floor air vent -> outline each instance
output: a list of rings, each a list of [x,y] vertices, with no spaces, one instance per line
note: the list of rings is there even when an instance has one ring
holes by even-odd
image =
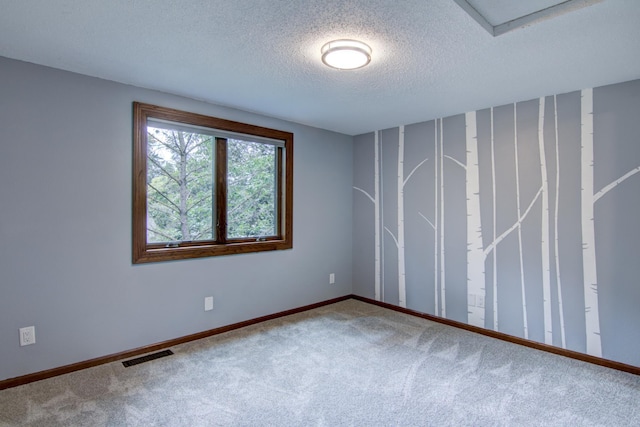
[[[132,359],[122,362],[124,367],[128,367],[146,362],[175,354],[170,350],[165,350],[159,352],[143,356],[138,358]]]

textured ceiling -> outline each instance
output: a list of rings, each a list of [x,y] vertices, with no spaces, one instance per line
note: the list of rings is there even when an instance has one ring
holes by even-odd
[[[243,109],[352,135],[536,97],[640,78],[640,0],[609,0],[493,38],[453,0],[354,0],[350,1],[224,0],[0,0],[0,56],[4,56]],[[320,47],[334,38],[357,38],[373,48],[372,64],[358,71],[340,71],[328,68],[320,62]]]

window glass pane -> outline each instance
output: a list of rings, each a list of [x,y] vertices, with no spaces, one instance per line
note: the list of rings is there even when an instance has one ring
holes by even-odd
[[[214,240],[214,198],[213,174],[214,138],[204,134],[181,130],[147,126],[147,243],[160,243],[178,241]]]
[[[276,175],[276,147],[268,144],[230,139],[227,139],[227,202],[228,206],[227,217],[227,239],[251,237],[272,236],[278,235],[276,204],[277,206]]]
[[[293,240],[293,133],[136,102],[134,101],[132,233],[132,260],[134,264],[236,254],[291,249]]]

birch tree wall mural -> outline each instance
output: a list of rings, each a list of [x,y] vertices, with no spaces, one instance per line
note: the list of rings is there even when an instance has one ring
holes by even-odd
[[[440,211],[439,245],[440,249],[439,260],[440,258],[440,285],[441,311],[440,315],[445,318],[447,317],[446,308],[446,286],[445,263],[445,248],[444,243],[445,235],[444,231],[445,227],[445,221],[444,210],[445,206],[444,199],[444,138],[443,121],[442,117],[439,121],[440,134],[439,145],[439,169],[438,169],[440,181],[439,194],[439,199],[436,199],[436,211],[439,203]]]
[[[522,223],[519,219],[517,226],[519,263],[521,292],[523,326],[523,336],[525,339],[529,339],[528,328],[527,308],[526,299],[526,294],[524,268],[523,251]],[[517,108],[517,104],[513,103],[514,123],[514,157],[515,171],[516,193],[516,206],[517,216],[520,220],[522,216],[521,203],[520,180],[518,146]]]
[[[490,145],[491,167],[492,202],[492,242],[496,241],[497,220],[496,197],[496,164],[494,133],[494,109],[490,108]],[[492,262],[492,273],[493,315],[493,329],[498,332],[498,302],[497,272],[497,248],[495,248],[491,256]]]
[[[640,302],[640,263],[637,250],[640,234],[640,80],[531,100],[361,135],[354,138],[354,292],[403,307],[599,357],[640,366],[640,311],[636,308]]]
[[[375,246],[374,251],[375,261],[375,299],[380,301],[381,297],[381,282],[382,278],[381,261],[381,229],[380,184],[380,167],[379,160],[380,156],[379,141],[379,134],[376,130],[374,137],[374,200],[375,230]]]
[[[593,113],[593,93],[591,89],[582,90],[581,103],[581,178],[582,188],[581,193],[583,268],[586,329],[586,341],[587,353],[597,356],[602,356],[601,347],[598,302],[598,291],[595,246],[594,201]]]
[[[433,182],[434,188],[433,207],[434,223],[432,223],[423,216],[431,225],[434,231],[433,238],[433,261],[434,287],[434,314],[446,317],[439,309],[438,288],[438,238],[437,234],[439,221],[438,208],[438,166],[437,160],[438,158],[438,130],[437,121],[434,121],[434,168]],[[444,299],[444,292],[442,292],[442,296]],[[441,306],[444,307],[444,300]]]
[[[544,135],[545,109],[545,99],[543,96],[539,101],[538,136],[538,143],[540,155],[540,166],[542,181],[541,204],[541,248],[542,270],[542,279],[544,314],[544,344],[553,345],[553,333],[551,307],[550,248],[549,240],[550,238],[549,219],[550,215],[549,206],[549,197],[548,176]]]
[[[485,293],[485,258],[483,245],[480,209],[479,172],[478,159],[478,150],[476,116],[475,111],[465,114],[466,124],[466,163],[464,167],[466,171],[467,227],[467,288],[468,298],[467,302],[468,314],[468,323],[475,326],[485,327],[484,303]]]
[[[558,298],[558,307],[561,337],[561,344],[562,348],[566,348],[566,339],[564,323],[564,312],[560,269],[559,240],[559,225],[558,221],[559,217],[560,185],[560,170],[559,143],[558,120],[557,98],[554,94],[553,99],[554,113],[555,157],[556,172],[555,177],[555,192],[554,215],[554,256],[556,276],[556,286]]]
[[[397,178],[397,240],[394,236],[394,240],[398,249],[398,284],[399,300],[398,304],[402,307],[406,307],[406,294],[405,271],[405,246],[404,223],[404,187],[405,183],[404,176],[404,126],[399,126],[399,132]]]

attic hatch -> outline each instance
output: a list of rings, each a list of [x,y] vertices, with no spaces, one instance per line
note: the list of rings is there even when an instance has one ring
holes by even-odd
[[[530,0],[524,1],[502,0],[454,0],[457,4],[494,37],[501,35],[507,32],[522,28],[574,11],[602,2],[604,0]]]

